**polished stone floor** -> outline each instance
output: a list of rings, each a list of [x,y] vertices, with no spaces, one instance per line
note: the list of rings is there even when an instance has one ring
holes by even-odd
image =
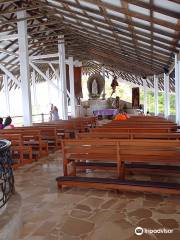
[[[62,160],[60,152],[56,152],[38,162],[26,166],[20,169],[15,172],[16,191],[20,193],[22,197],[23,223],[23,229],[19,240],[111,240],[180,240],[180,197],[174,196],[165,196],[150,194],[126,192],[118,193],[115,191],[108,191],[91,189],[75,188],[65,188],[62,192],[57,190],[55,178],[62,174]],[[173,233],[163,234],[144,234],[140,236],[135,235],[134,231],[137,226],[144,228],[151,229],[160,229],[164,228],[173,230]],[[90,176],[95,173],[89,173]],[[157,177],[151,177],[156,179]]]

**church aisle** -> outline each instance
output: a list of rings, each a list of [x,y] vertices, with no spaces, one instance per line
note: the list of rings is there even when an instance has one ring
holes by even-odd
[[[180,219],[179,214],[180,212],[179,197],[171,196],[166,197],[150,194],[125,192],[119,194],[114,191],[107,191],[91,189],[75,188],[66,188],[61,192],[57,190],[55,178],[62,173],[62,166],[61,153],[57,152],[40,161],[24,167],[15,172],[16,190],[22,197],[23,229],[20,240],[111,240],[115,240],[156,239],[162,239],[163,235],[161,234],[155,236],[144,234],[141,236],[135,236],[134,231],[137,226],[154,229],[166,227],[174,229],[174,233],[170,235],[165,239],[177,239],[180,234]],[[94,174],[91,171],[90,175]]]

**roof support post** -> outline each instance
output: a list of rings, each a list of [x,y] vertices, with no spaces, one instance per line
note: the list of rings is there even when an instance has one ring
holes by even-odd
[[[155,74],[154,77],[154,100],[155,112],[155,116],[158,116],[159,113],[158,108],[158,78]]]
[[[48,94],[48,98],[49,104],[52,104],[51,93],[51,88],[50,83],[51,82],[47,81]],[[50,73],[49,75],[50,70],[49,72],[49,66],[46,71],[46,75],[49,80],[50,78]]]
[[[35,83],[36,73],[34,69],[33,68],[32,75],[32,83],[33,95],[34,105],[37,105],[37,100],[36,87],[36,81]]]
[[[25,126],[33,125],[32,124],[32,110],[31,101],[30,82],[29,62],[28,44],[27,31],[27,20],[19,20],[17,23],[18,33],[19,53],[20,68],[21,84],[22,95],[23,111],[23,121]],[[27,17],[26,12],[27,11],[18,11],[17,14],[17,19],[24,19]]]
[[[176,122],[179,126],[180,124],[180,58],[179,60],[177,53],[175,56],[175,93],[176,109]]]
[[[144,113],[146,116],[147,110],[147,84],[146,79],[143,79],[143,83],[144,93]]]
[[[170,101],[169,96],[169,74],[165,74],[164,72],[164,117],[168,119],[168,117],[170,113],[170,103],[169,99]]]
[[[105,69],[106,68],[102,67],[102,75],[104,79],[104,87],[102,97],[103,95],[103,99],[105,99],[105,94],[106,96],[105,89]]]
[[[7,75],[3,75],[3,79],[4,89],[6,104],[6,115],[9,116],[10,116],[10,106],[9,95],[8,80],[8,76]]]
[[[69,66],[69,72],[70,88],[70,95],[71,111],[71,117],[76,117],[76,104],[75,95],[74,80],[74,70],[73,57],[69,57],[69,62],[68,60]]]
[[[61,40],[58,41],[58,46],[59,64],[60,73],[59,82],[59,92],[58,90],[59,98],[60,114],[60,118],[64,119],[64,120],[68,119],[68,112],[67,95],[66,77],[66,72],[65,55],[65,51],[64,36],[60,36]]]

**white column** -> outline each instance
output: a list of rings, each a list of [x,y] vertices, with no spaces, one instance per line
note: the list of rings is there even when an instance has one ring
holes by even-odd
[[[70,95],[71,111],[71,117],[76,117],[76,104],[75,95],[74,80],[74,72],[73,57],[69,57],[69,72],[70,88]]]
[[[47,82],[48,96],[48,100],[49,104],[52,104],[51,93],[51,87],[49,81],[45,81]],[[47,78],[50,79],[49,68],[47,68],[46,73]],[[59,106],[58,107],[59,109]]]
[[[180,61],[178,60],[178,56],[176,53],[175,58],[175,95],[176,111],[176,123],[179,124],[180,124]]]
[[[33,95],[34,105],[37,105],[37,99],[36,88],[36,84],[35,80],[36,74],[34,69],[33,68],[32,75],[32,83]]]
[[[68,112],[67,95],[66,77],[66,73],[65,56],[65,48],[64,39],[62,35],[61,34],[60,38],[63,39],[58,41],[58,45],[59,63],[60,72],[59,91],[59,98],[60,114],[60,118],[64,119],[64,120],[68,119]]]
[[[102,75],[104,79],[105,82],[105,69],[106,68],[102,67]],[[103,95],[104,100],[105,98],[105,85],[106,81],[104,84]]]
[[[3,79],[4,89],[6,104],[6,115],[9,116],[10,116],[10,106],[9,95],[8,80],[8,76],[7,75],[3,75]]]
[[[147,84],[146,79],[143,79],[144,95],[144,113],[146,116],[147,110]]]
[[[158,116],[159,113],[158,108],[158,78],[155,74],[154,77],[154,100],[155,112],[155,116]]]
[[[164,73],[164,117],[167,118],[168,118],[168,117],[170,113],[170,108],[169,93],[169,75]]]
[[[30,81],[29,62],[28,43],[27,32],[27,20],[17,21],[18,33],[19,52],[20,68],[21,86],[22,94],[23,114],[23,121],[25,126],[32,125],[32,109],[31,102],[30,85]],[[17,14],[17,18],[19,19],[23,19],[27,17],[26,12],[27,11],[18,11]]]

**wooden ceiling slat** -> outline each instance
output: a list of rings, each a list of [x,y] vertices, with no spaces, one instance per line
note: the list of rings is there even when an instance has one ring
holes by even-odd
[[[0,15],[4,20],[0,23],[1,31],[5,34],[5,31],[10,31],[10,33],[17,32],[17,21],[15,13],[17,10],[27,10],[28,14],[27,21],[28,19],[29,50],[31,55],[36,54],[56,53],[59,35],[65,35],[66,57],[73,56],[81,61],[90,62],[89,69],[93,72],[100,72],[102,64],[114,74],[121,76],[135,84],[142,84],[142,76],[162,73],[164,66],[172,64],[173,60],[173,54],[178,52],[180,48],[179,38],[180,36],[180,27],[179,22],[171,21],[165,17],[161,18],[161,14],[178,20],[180,15],[178,11],[173,11],[164,6],[156,5],[154,0],[145,1],[139,0],[121,0],[121,5],[117,6],[108,1],[100,0],[88,0],[84,1],[78,0],[39,0],[5,1],[1,0],[5,3],[1,5]],[[5,55],[1,61],[14,73],[19,74],[19,64],[18,59]],[[14,52],[18,52],[18,41],[14,40],[12,45]],[[174,89],[174,78],[170,83],[170,88]],[[153,83],[150,78],[148,83],[149,87],[153,87]],[[163,89],[163,83],[160,79],[159,88]],[[7,51],[11,50],[11,46],[7,46]],[[160,25],[163,28],[157,28],[156,24]],[[177,0],[169,0],[169,2],[177,2]],[[139,8],[146,9],[140,12]],[[93,3],[96,8],[91,8]],[[146,13],[149,9],[149,14]]]
[[[177,36],[175,36],[175,34],[167,32],[167,31],[162,30],[155,28],[153,28],[153,32],[159,33],[159,34],[170,37],[175,38],[177,38]],[[100,12],[98,10],[83,6],[82,6],[80,7],[79,8],[79,9],[88,11],[89,13],[93,13],[97,15],[100,15]],[[127,24],[126,20],[123,18],[119,16],[116,16],[112,14],[108,13],[108,17],[111,19],[116,20],[120,22],[125,23]],[[139,23],[137,22],[133,22],[134,26],[140,28],[145,29],[150,31],[151,29],[151,27],[144,24]],[[78,8],[76,4],[73,2],[68,2],[68,6],[69,5],[73,7]],[[63,2],[67,4],[66,0],[61,0],[61,2]],[[62,8],[58,6],[57,9],[61,9],[63,10]],[[52,5],[48,3],[48,5],[52,6]],[[73,11],[72,9],[71,12]],[[47,5],[46,6],[47,8]]]
[[[138,0],[121,0],[121,1],[133,4],[134,5],[147,9],[151,9],[156,12],[163,14],[167,16],[170,16],[174,18],[180,18],[180,13],[175,12],[168,9],[162,8],[164,7],[157,6],[153,4],[149,4],[145,2]]]
[[[150,18],[150,16],[137,12],[128,10],[130,11],[126,12],[126,10],[124,8],[120,7],[118,7],[110,3],[104,2],[98,2],[97,4],[98,6],[102,6],[113,11],[124,14],[128,15],[128,16],[137,18],[145,21],[152,22],[165,27],[179,31],[179,27],[175,24],[158,18],[153,17],[153,19]],[[94,0],[85,0],[90,3],[95,3]],[[66,3],[69,4],[69,2]]]

